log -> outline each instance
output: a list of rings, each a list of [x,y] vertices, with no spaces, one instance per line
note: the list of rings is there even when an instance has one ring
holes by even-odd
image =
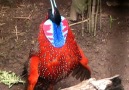
[[[78,84],[67,88],[61,89],[62,90],[124,90],[122,84],[121,85],[121,80],[119,76],[120,75],[116,75],[114,76],[109,78],[105,78],[103,79],[97,80],[94,78],[90,78],[89,80],[85,80]]]

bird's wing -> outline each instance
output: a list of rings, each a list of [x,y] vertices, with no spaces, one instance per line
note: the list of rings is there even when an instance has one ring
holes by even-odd
[[[31,57],[34,55],[38,54],[39,48],[38,49],[39,43],[37,42],[35,42],[31,47],[29,54],[28,60],[24,63],[23,72],[22,70],[22,75],[20,76],[25,77],[28,75],[28,65]]]
[[[89,79],[91,76],[91,72],[87,64],[88,64],[88,60],[85,56],[83,52],[79,46],[79,50],[81,54],[82,58],[80,61],[79,66],[74,70],[72,75],[78,79],[82,80],[80,81],[87,79]]]
[[[86,79],[89,79],[91,77],[90,72],[89,70],[84,67],[80,64],[77,68],[73,70],[72,76],[76,78],[76,79],[80,79],[80,81],[82,81]]]

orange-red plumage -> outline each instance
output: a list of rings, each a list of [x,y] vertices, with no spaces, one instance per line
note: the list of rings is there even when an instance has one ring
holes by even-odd
[[[83,51],[79,48],[77,44],[70,28],[68,29],[68,33],[65,45],[64,46],[59,48],[55,48],[48,40],[44,34],[44,32],[42,26],[44,22],[40,25],[40,30],[38,40],[38,53],[31,55],[30,59],[29,72],[28,80],[29,82],[28,90],[34,90],[34,86],[35,86],[37,82],[39,77],[40,77],[47,81],[51,84],[55,84],[60,80],[64,78],[70,74],[73,70],[81,66],[85,68],[88,72],[84,73],[87,75],[84,77],[89,78],[90,76],[90,71],[88,67],[87,66],[88,61],[86,57],[84,56]],[[76,74],[80,72],[81,71],[77,71]],[[32,87],[31,89],[29,88]],[[43,81],[42,83],[44,83]]]
[[[49,86],[50,87],[55,84],[59,81],[66,77],[71,73],[74,74],[72,75],[78,79],[82,80],[90,78],[91,73],[89,67],[87,66],[88,62],[88,60],[81,49],[77,44],[73,34],[68,24],[67,20],[60,16],[60,15],[55,5],[55,7],[54,7],[56,11],[54,12],[55,16],[49,15],[45,21],[41,23],[39,31],[38,38],[37,42],[34,47],[31,51],[29,60],[28,71],[28,83],[27,90],[34,90],[35,86],[38,85],[40,86],[41,84],[41,89],[43,90],[47,90]],[[45,35],[52,36],[53,34],[53,37],[48,37]],[[53,12],[50,10],[49,14],[51,14]],[[56,43],[53,44],[54,39]],[[48,21],[48,23],[47,24],[44,22]],[[51,28],[52,24],[54,28]],[[51,0],[49,1],[53,1],[53,2],[55,1]],[[47,31],[45,30],[49,30],[49,32]],[[51,29],[51,32],[50,31],[49,29]],[[66,33],[64,33],[64,32],[68,32]],[[54,26],[55,24],[55,28]],[[63,33],[62,35],[62,31]],[[52,39],[53,41],[51,41]],[[58,40],[59,42],[57,42]],[[65,44],[64,42],[65,40]],[[59,48],[58,46],[59,44]],[[60,27],[62,28],[59,28]]]
[[[42,56],[40,64],[41,64],[40,71],[40,73],[43,78],[47,78],[50,79],[55,82],[56,80],[59,81],[57,80],[63,77],[60,77],[64,75],[60,75],[64,72],[68,72],[67,74],[74,68],[78,65],[79,60],[81,60],[81,56],[79,51],[78,48],[78,47],[75,40],[74,41],[74,37],[72,33],[69,28],[68,34],[68,38],[67,36],[66,42],[64,46],[60,48],[56,48],[49,42],[44,34],[42,26],[42,24],[41,24],[39,36],[38,38],[40,51],[39,55]],[[46,69],[48,70],[45,70]]]

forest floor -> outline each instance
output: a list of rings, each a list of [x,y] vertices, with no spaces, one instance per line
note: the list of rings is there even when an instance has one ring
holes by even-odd
[[[92,73],[92,77],[97,78],[95,79],[100,79],[113,76],[117,74],[119,74],[122,80],[122,83],[125,89],[125,90],[129,90],[129,10],[129,6],[110,6],[110,7],[106,5],[106,2],[103,2],[102,7],[102,30],[98,26],[97,31],[97,35],[95,36],[87,32],[89,31],[85,29],[84,38],[81,34],[81,24],[74,26],[71,27],[78,43],[82,49],[89,60],[89,65],[91,68]],[[12,6],[10,7],[6,5],[0,4],[0,70],[12,71],[19,75],[22,73],[24,64],[28,59],[30,49],[31,45],[35,42],[39,30],[39,26],[40,24],[45,18],[48,8],[50,8],[50,4],[48,0],[44,0],[40,1],[30,0],[29,2],[25,1],[16,3]],[[60,13],[65,17],[69,17],[69,16],[71,1],[67,0],[57,0],[57,4],[59,8]],[[58,83],[58,88],[62,88],[70,86],[75,84],[79,82],[79,81],[75,79],[70,76],[70,77],[67,78]],[[7,88],[9,87],[3,84],[0,84],[0,90],[24,90],[25,86],[25,85],[21,84],[15,85],[10,89]],[[112,24],[112,26],[110,29],[110,15],[115,19]]]

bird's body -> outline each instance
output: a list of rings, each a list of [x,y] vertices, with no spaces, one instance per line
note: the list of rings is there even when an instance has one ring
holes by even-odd
[[[49,88],[49,85],[53,85],[57,83],[59,81],[66,77],[72,72],[73,72],[73,75],[77,77],[75,78],[79,78],[82,80],[88,78],[90,78],[90,71],[88,66],[87,65],[88,61],[86,57],[84,55],[82,51],[78,46],[76,42],[73,34],[70,28],[66,19],[62,16],[61,15],[61,20],[59,26],[48,17],[47,18],[44,22],[41,23],[37,42],[36,49],[32,49],[29,61],[29,67],[28,80],[29,84],[28,86],[28,90],[34,90],[34,88],[37,82],[38,82],[38,78],[42,78],[42,85],[45,86],[46,81],[48,86]]]
[[[79,62],[80,59],[81,61],[81,57],[82,58],[76,42],[72,33],[69,28],[65,44],[61,47],[58,48],[53,46],[50,42],[46,37],[43,31],[43,28],[42,27],[44,23],[42,23],[40,27],[40,31],[38,41],[40,42],[39,45],[40,51],[41,49],[39,56],[41,57],[40,61],[40,65],[39,70],[41,71],[39,71],[42,78],[47,79],[50,81],[55,83],[57,81],[67,76],[74,68],[78,66]]]

